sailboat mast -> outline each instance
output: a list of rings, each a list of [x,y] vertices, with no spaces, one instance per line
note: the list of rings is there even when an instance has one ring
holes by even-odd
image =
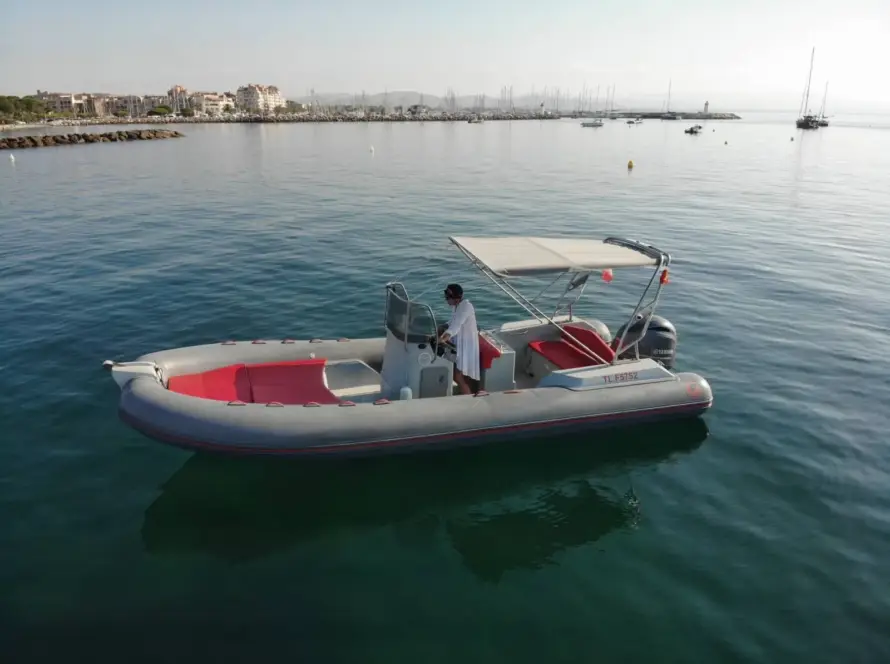
[[[808,113],[809,102],[809,98],[811,82],[815,48],[813,47],[811,54],[811,60],[807,84],[805,92],[804,102],[801,115],[804,115]]]
[[[824,120],[826,104],[827,96],[828,82],[826,82],[822,104],[820,109],[819,118]]]
[[[672,79],[669,79],[669,86],[667,102],[667,112],[670,112],[671,97]]]

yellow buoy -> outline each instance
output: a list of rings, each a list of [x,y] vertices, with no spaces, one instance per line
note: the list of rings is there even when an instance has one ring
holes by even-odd
[[[633,169],[634,168],[634,164],[633,160],[629,160],[627,164],[627,168],[629,169]]]

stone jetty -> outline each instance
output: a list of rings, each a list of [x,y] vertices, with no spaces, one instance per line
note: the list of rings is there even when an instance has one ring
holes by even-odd
[[[15,136],[0,137],[0,150],[14,150],[41,147],[83,144],[125,142],[133,141],[156,140],[181,137],[185,135],[175,130],[161,129],[136,129],[102,133],[43,134],[45,135]]]

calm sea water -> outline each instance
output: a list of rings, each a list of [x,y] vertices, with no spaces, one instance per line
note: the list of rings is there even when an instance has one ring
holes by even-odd
[[[22,151],[0,164],[0,409],[0,644],[11,661],[180,661],[196,656],[215,662],[284,658],[301,662],[881,662],[890,659],[890,450],[888,444],[890,298],[887,294],[890,124],[886,118],[836,118],[832,126],[807,135],[793,130],[793,118],[761,116],[734,123],[707,123],[701,136],[683,135],[684,121],[584,129],[575,121],[469,124],[185,126],[182,140]],[[216,340],[380,334],[384,280],[403,274],[412,295],[427,291],[435,305],[444,282],[461,279],[487,326],[521,314],[468,269],[446,237],[461,233],[625,235],[654,242],[676,256],[662,311],[680,330],[679,366],[711,380],[717,401],[704,421],[425,456],[329,463],[235,460],[191,454],[146,440],[116,420],[117,388],[101,367],[103,359],[132,359],[143,352]],[[642,283],[636,274],[593,289],[586,312],[616,328]]]

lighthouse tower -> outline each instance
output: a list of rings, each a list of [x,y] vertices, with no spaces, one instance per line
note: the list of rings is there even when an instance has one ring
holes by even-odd
[[[709,103],[707,100],[704,104],[704,113],[707,114],[709,110]]]

